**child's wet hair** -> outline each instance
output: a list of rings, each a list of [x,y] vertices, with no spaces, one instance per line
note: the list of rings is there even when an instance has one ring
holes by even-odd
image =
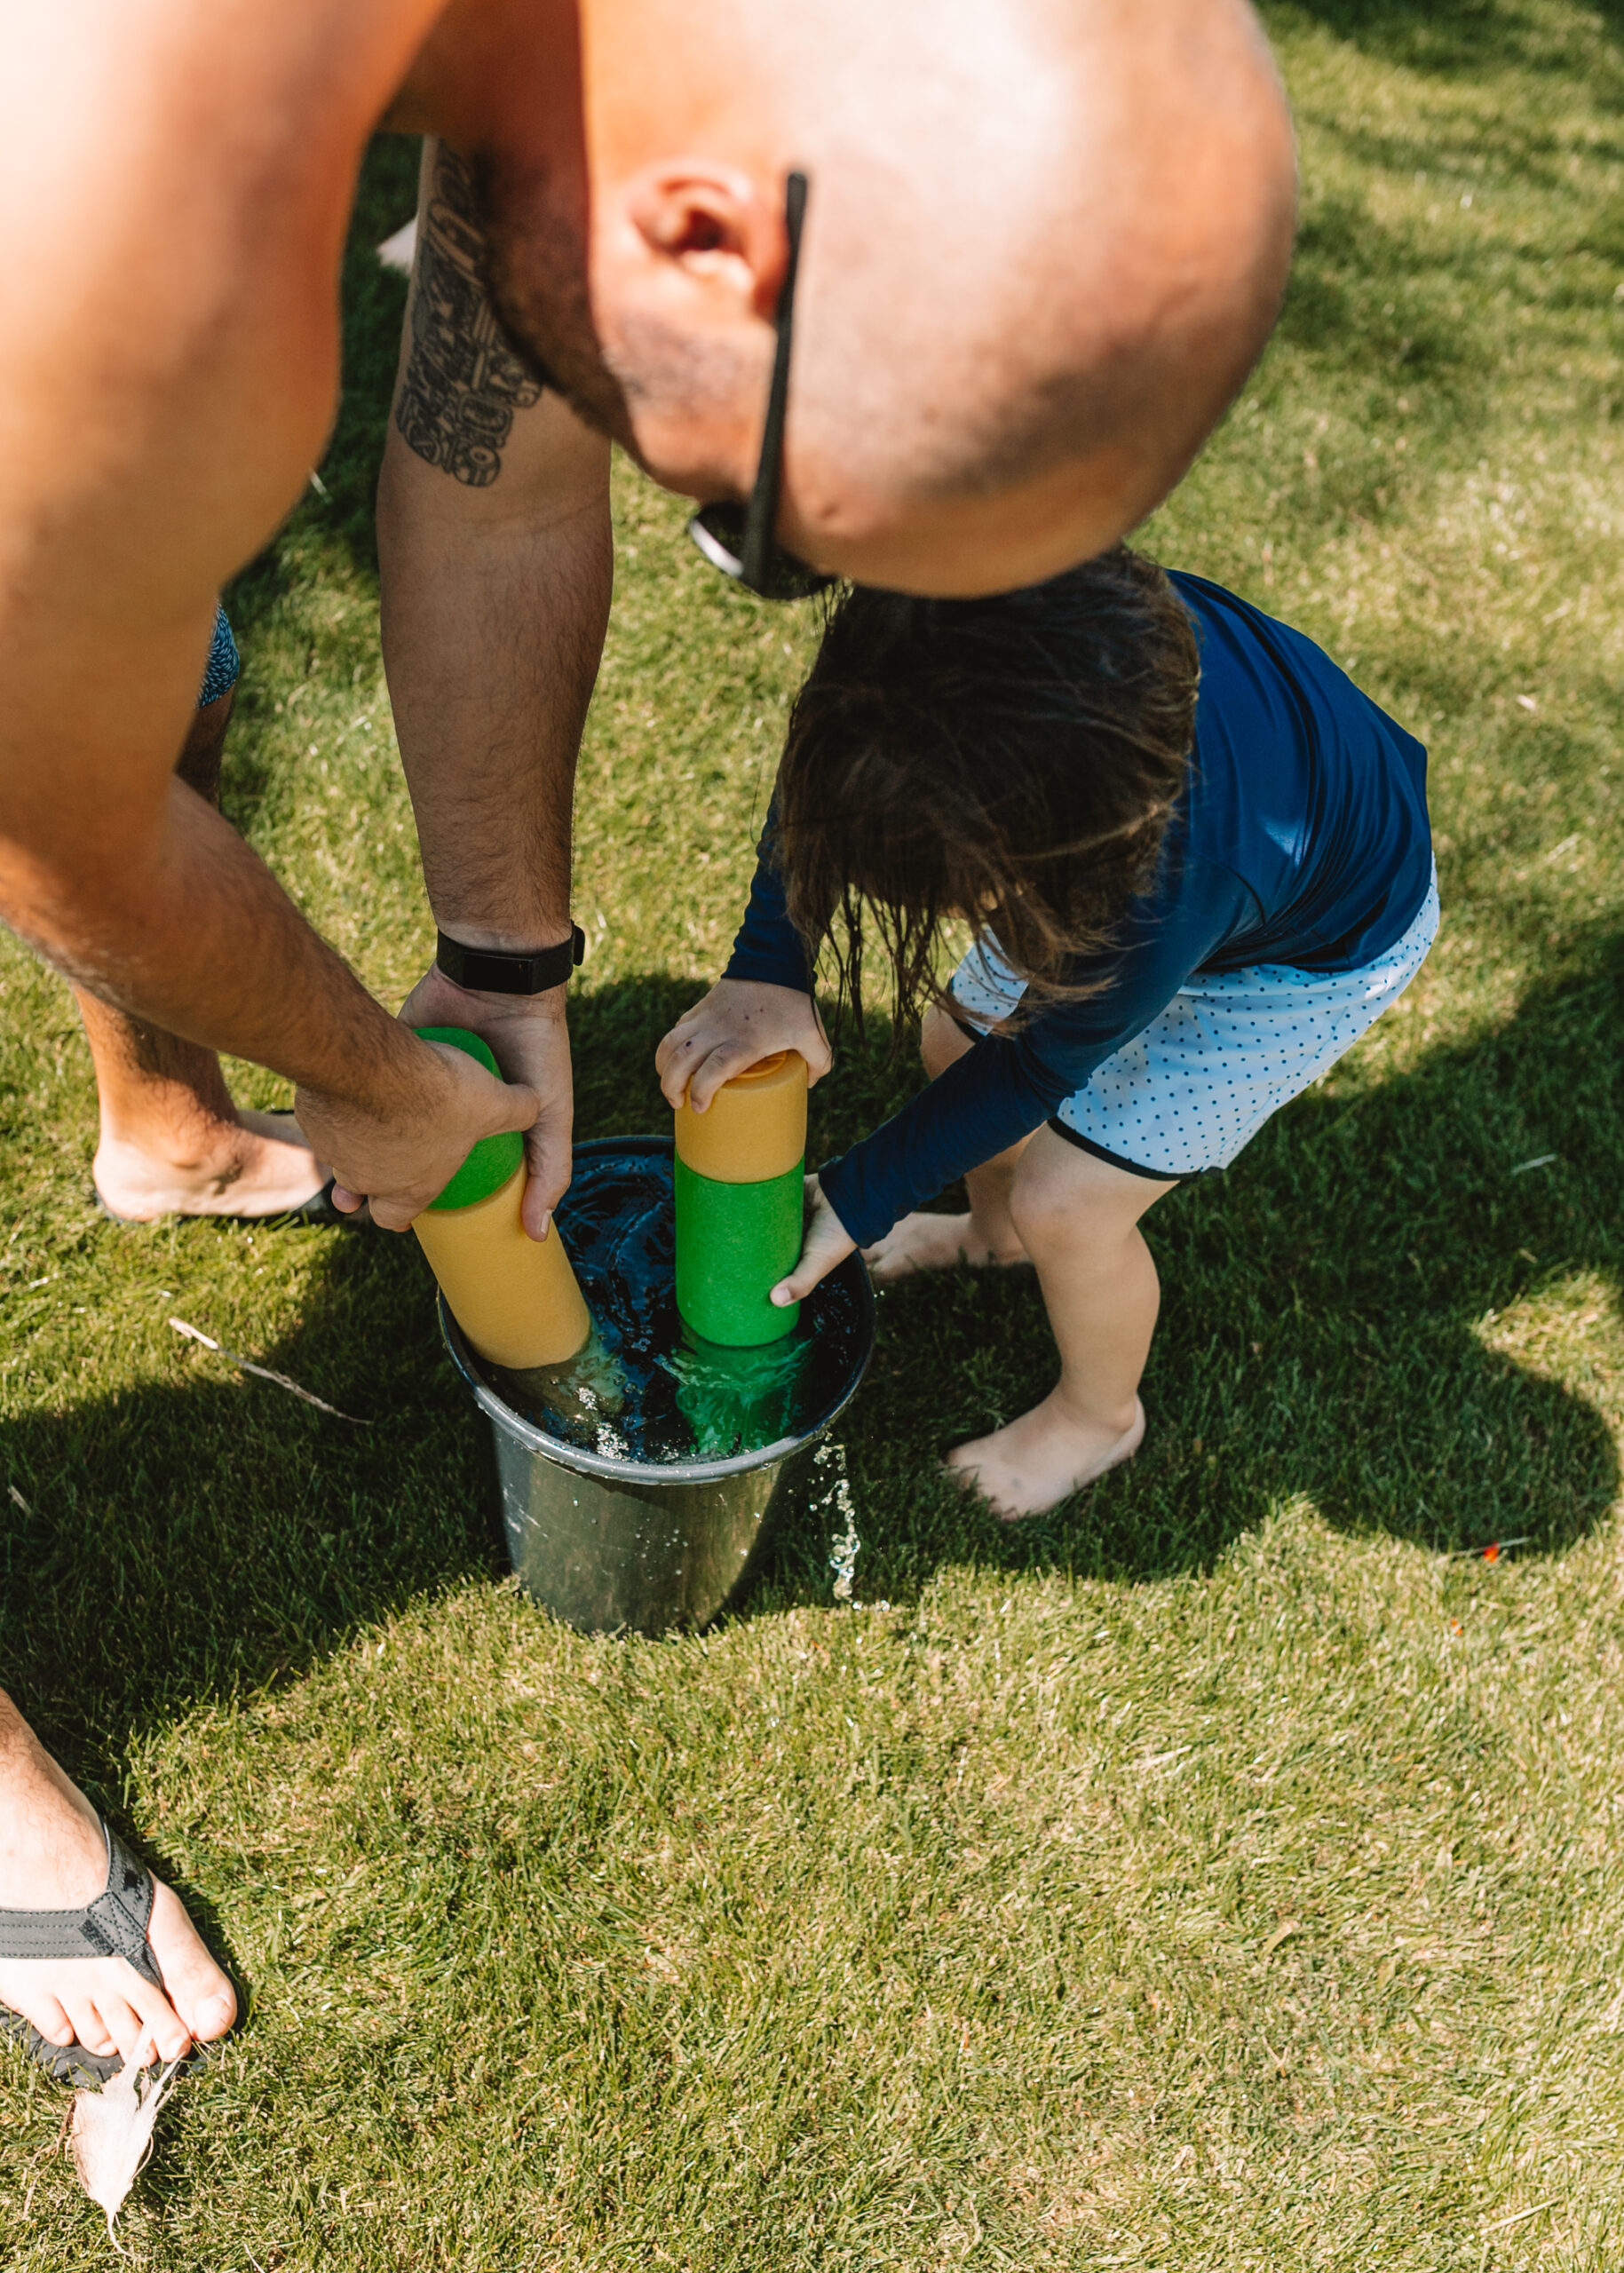
[[[942,994],[938,970],[943,926],[960,917],[994,944],[1028,984],[1027,1010],[1097,992],[1103,980],[1078,978],[1073,962],[1104,951],[1133,896],[1151,882],[1169,816],[1185,780],[1200,671],[1192,620],[1163,571],[1121,546],[1042,584],[982,599],[923,599],[854,587],[833,611],[816,662],[793,708],[777,788],[779,851],[790,916],[814,961],[827,950],[836,970],[840,1001],[861,1023],[865,924],[879,939],[894,983],[899,1026]]]

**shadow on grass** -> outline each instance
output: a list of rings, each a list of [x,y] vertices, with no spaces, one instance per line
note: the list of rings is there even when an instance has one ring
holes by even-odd
[[[1281,1501],[1302,1494],[1341,1529],[1388,1532],[1438,1552],[1525,1535],[1533,1551],[1561,1552],[1599,1522],[1620,1485],[1609,1426],[1588,1401],[1540,1370],[1540,1334],[1616,1297],[1620,1260],[1615,1197],[1624,1180],[1615,1011],[1624,943],[1612,936],[1581,939],[1503,1030],[1470,1047],[1436,1051],[1414,1073],[1311,1093],[1270,1124],[1228,1174],[1186,1184],[1146,1221],[1164,1284],[1163,1312],[1145,1390],[1152,1431],[1137,1461],[1048,1517],[1010,1530],[932,1475],[939,1453],[1022,1412],[1050,1385],[1057,1366],[1035,1284],[1027,1274],[922,1280],[883,1297],[876,1358],[849,1430],[862,1538],[861,1595],[904,1600],[947,1562],[1139,1580],[1204,1566]],[[789,1540],[763,1579],[764,1596],[816,1596],[822,1542]],[[1492,1345],[1522,1329],[1533,1355],[1515,1359]],[[836,1144],[860,1132],[861,1121],[830,1133]],[[1545,1168],[1512,1170],[1554,1152]]]
[[[241,1328],[227,1340],[369,1426],[350,1427],[199,1350],[190,1386],[154,1383],[129,1391],[21,1415],[6,1429],[4,1476],[20,1499],[0,1492],[0,1662],[24,1709],[70,1766],[118,1751],[121,1734],[189,1706],[297,1674],[360,1627],[471,1575],[503,1576],[507,1559],[488,1488],[482,1428],[437,1341],[431,1279],[416,1241],[366,1229],[289,1229],[277,1236],[317,1245],[297,1333],[266,1345]],[[582,1138],[669,1126],[652,1067],[654,1043],[700,989],[661,978],[579,997],[573,1014]],[[194,1227],[223,1243],[222,1279],[236,1271],[241,1226]],[[107,1240],[146,1236],[106,1228]]]
[[[0,1641],[9,1675],[44,1723],[85,1737],[297,1671],[346,1634],[416,1594],[482,1568],[498,1573],[503,1559],[484,1505],[478,1441],[434,1336],[431,1283],[415,1242],[362,1229],[319,1232],[290,1228],[283,1237],[324,1242],[296,1335],[246,1352],[371,1425],[351,1427],[200,1351],[190,1386],[157,1385],[13,1421],[7,1431],[7,1470],[28,1507],[7,1501],[0,1533],[5,1593]],[[212,1236],[231,1242],[242,1232],[225,1224]]]
[[[942,1450],[1025,1409],[1053,1378],[1053,1349],[1031,1278],[959,1273],[889,1294],[873,1370],[846,1426],[863,1541],[860,1594],[904,1600],[947,1562],[1137,1579],[1204,1566],[1282,1500],[1303,1493],[1340,1527],[1385,1531],[1440,1550],[1518,1533],[1558,1552],[1598,1521],[1620,1484],[1609,1430],[1583,1397],[1485,1345],[1478,1322],[1523,1303],[1573,1306],[1617,1277],[1621,1078],[1610,1037],[1624,946],[1613,937],[1577,943],[1565,969],[1479,1046],[1436,1052],[1414,1073],[1309,1095],[1273,1122],[1231,1172],[1175,1192],[1149,1220],[1166,1295],[1145,1393],[1153,1431],[1138,1461],[1048,1518],[1010,1531],[958,1496],[935,1473]],[[255,1355],[371,1425],[353,1429],[201,1355],[194,1386],[161,1385],[19,1420],[8,1433],[7,1468],[28,1506],[0,1501],[6,1678],[68,1762],[169,1711],[297,1673],[361,1626],[420,1596],[506,1566],[487,1485],[481,1428],[437,1346],[427,1273],[414,1242],[369,1232],[287,1232],[322,1243],[297,1334]],[[699,990],[663,978],[638,978],[581,996],[573,1015],[582,1138],[664,1126],[652,1063],[654,1041]],[[901,1099],[915,1080],[875,1028],[814,1098],[813,1156],[841,1147]],[[828,1540],[808,1531],[782,1539],[747,1612],[828,1598]],[[1519,1177],[1509,1170],[1548,1152],[1562,1157]]]
[[[1447,77],[1477,78],[1506,73],[1572,74],[1574,64],[1561,34],[1569,28],[1553,25],[1549,12],[1523,0],[1273,0],[1263,9],[1266,27],[1276,37],[1308,20],[1365,53],[1412,71]],[[1624,6],[1620,0],[1601,0],[1593,13],[1604,32],[1616,42],[1624,35]]]

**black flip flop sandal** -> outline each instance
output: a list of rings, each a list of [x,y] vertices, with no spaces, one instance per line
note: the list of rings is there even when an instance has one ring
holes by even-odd
[[[0,1910],[0,1960],[82,1960],[89,1956],[122,1955],[149,1984],[162,1990],[162,1976],[147,1935],[155,1893],[150,1873],[124,1847],[104,1820],[101,1826],[108,1851],[107,1883],[102,1894],[83,1909],[60,1911]],[[76,2041],[65,2047],[49,2042],[20,2014],[0,2007],[0,2026],[22,2043],[36,2062],[59,2081],[78,2085],[104,2084],[125,2064],[120,2053],[95,2055]]]

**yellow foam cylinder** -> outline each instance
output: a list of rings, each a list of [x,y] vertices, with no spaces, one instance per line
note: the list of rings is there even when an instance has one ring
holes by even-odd
[[[733,1184],[759,1183],[796,1168],[804,1158],[807,1121],[807,1066],[797,1050],[775,1052],[722,1085],[703,1113],[695,1113],[685,1101],[674,1114],[676,1154],[690,1169],[716,1182]]]
[[[588,1341],[591,1319],[556,1224],[543,1243],[529,1238],[519,1216],[529,1176],[522,1163],[496,1192],[465,1207],[421,1213],[412,1224],[459,1328],[479,1357],[511,1370],[558,1364],[575,1356]]]
[[[563,1363],[579,1353],[590,1334],[590,1319],[556,1224],[544,1242],[533,1241],[524,1229],[521,1214],[528,1177],[523,1138],[509,1130],[476,1142],[456,1173],[413,1225],[456,1323],[476,1354],[510,1371],[521,1371]],[[497,1064],[487,1042],[466,1028],[429,1026],[415,1029],[421,1038],[461,1050],[499,1079]]]

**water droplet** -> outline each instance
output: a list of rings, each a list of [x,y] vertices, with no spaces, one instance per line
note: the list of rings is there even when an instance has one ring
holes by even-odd
[[[814,1457],[814,1465],[827,1473],[832,1469],[833,1478],[828,1489],[813,1503],[815,1509],[831,1509],[837,1518],[844,1518],[844,1530],[831,1541],[828,1564],[835,1573],[833,1590],[835,1600],[854,1604],[855,1566],[860,1548],[844,1443],[826,1440]]]

